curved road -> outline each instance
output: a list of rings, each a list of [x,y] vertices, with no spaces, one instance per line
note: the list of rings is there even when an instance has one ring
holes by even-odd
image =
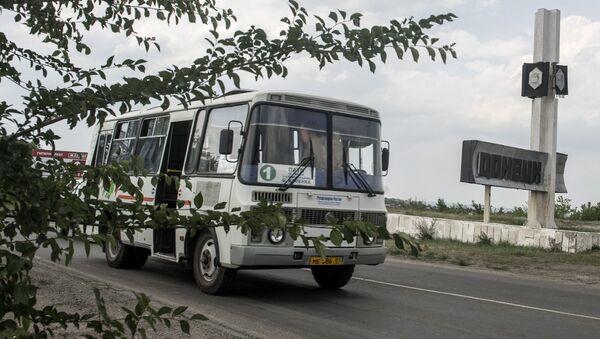
[[[188,305],[193,310],[207,315],[212,321],[230,329],[235,334],[253,337],[310,338],[373,338],[392,337],[429,338],[433,337],[456,338],[470,337],[503,338],[600,338],[600,288],[596,288],[492,272],[483,272],[402,261],[388,258],[385,264],[372,267],[357,267],[353,280],[343,290],[327,291],[318,289],[309,270],[274,270],[240,271],[233,291],[226,296],[211,296],[203,294],[197,289],[191,272],[176,264],[152,259],[140,270],[118,270],[107,267],[102,251],[94,245],[89,258],[85,258],[82,244],[77,243],[76,253],[71,268],[83,274],[128,289],[145,293],[156,299],[177,305]]]

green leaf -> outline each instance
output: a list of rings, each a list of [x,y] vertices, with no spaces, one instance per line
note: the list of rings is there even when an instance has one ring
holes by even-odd
[[[173,310],[170,307],[164,306],[158,310],[157,315],[160,316],[170,313]]]
[[[187,334],[190,334],[190,328],[189,323],[185,320],[180,320],[180,326],[182,331]]]
[[[323,259],[325,259],[326,253],[326,248],[324,244],[317,238],[313,238],[310,240],[312,240],[315,250],[319,256]]]
[[[197,208],[201,208],[203,204],[204,200],[203,201],[203,196],[201,192],[199,192],[194,198],[193,202],[195,207]]]
[[[114,56],[113,54],[112,56],[111,56],[107,59],[106,64],[102,67],[104,68],[109,67],[113,64]]]
[[[198,314],[195,314],[189,319],[194,320],[205,321],[209,319],[205,316],[201,314],[196,313]]]
[[[401,237],[397,234],[393,234],[393,238],[395,243],[395,245],[398,249],[403,250],[405,249],[404,243]]]
[[[434,62],[435,60],[435,58],[436,54],[434,49],[430,47],[428,47],[426,48],[430,57]]]
[[[232,73],[231,72],[230,77],[233,81],[236,88],[240,88],[240,78],[238,74],[236,73]]]
[[[369,59],[368,60],[369,68],[372,73],[375,73],[376,67],[375,63]]]
[[[277,226],[278,228],[285,229],[285,228],[287,224],[287,220],[286,216],[282,213],[277,211],[275,215],[277,219]]]
[[[330,18],[335,22],[339,21],[338,20],[338,18],[337,13],[336,13],[332,11],[329,14],[329,18]]]
[[[168,97],[164,97],[164,99],[161,105],[161,109],[166,110],[170,105],[170,103]]]
[[[359,27],[360,25],[360,19],[362,16],[362,14],[360,13],[355,13],[351,15],[350,18],[355,26]]]
[[[174,317],[179,315],[186,311],[188,307],[186,306],[179,306],[172,312],[172,316]]]
[[[333,244],[337,246],[340,246],[343,240],[343,237],[341,232],[336,228],[334,228],[333,230],[332,228],[330,235],[330,239]]]
[[[131,316],[127,316],[125,319],[125,323],[129,329],[132,334],[132,335],[136,333],[136,324]]]
[[[225,202],[221,202],[219,203],[215,205],[214,205],[213,209],[216,210],[220,210],[225,208],[227,203]]]
[[[413,47],[409,47],[412,54],[412,55],[414,62],[418,62],[419,57],[419,53],[417,49]]]
[[[377,233],[379,237],[379,238],[386,239],[391,239],[391,236],[385,225],[381,226],[380,225],[377,229]]]
[[[84,240],[84,246],[86,257],[89,257],[90,251],[90,243],[88,239],[86,237]]]

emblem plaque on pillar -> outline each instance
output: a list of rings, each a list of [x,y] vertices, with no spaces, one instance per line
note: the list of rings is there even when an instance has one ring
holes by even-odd
[[[522,69],[522,90],[521,95],[524,97],[534,98],[546,96],[548,95],[549,82],[550,64],[549,62],[539,62],[535,63],[524,63]]]
[[[560,65],[554,64],[555,84],[554,84],[556,95],[561,96],[568,95],[568,79],[567,75],[568,67],[564,65]]]

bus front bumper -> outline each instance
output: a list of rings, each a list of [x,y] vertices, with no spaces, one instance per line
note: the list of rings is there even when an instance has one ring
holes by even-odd
[[[318,256],[314,248],[296,247],[278,247],[256,246],[237,246],[231,246],[231,265],[235,267],[266,267],[271,266],[294,267],[304,267],[309,266],[309,258]],[[380,264],[384,262],[387,251],[385,247],[363,247],[359,248],[326,248],[325,256],[342,257],[344,265],[362,265],[360,264],[373,265]]]

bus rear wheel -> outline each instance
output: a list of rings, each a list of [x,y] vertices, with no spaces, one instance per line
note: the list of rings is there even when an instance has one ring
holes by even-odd
[[[346,265],[342,266],[333,266],[311,267],[312,274],[315,280],[319,285],[321,287],[325,289],[338,289],[344,286],[348,283],[352,276],[354,269],[354,265]]]
[[[108,241],[105,242],[105,255],[107,262],[110,267],[124,269],[137,269],[142,267],[146,262],[149,255],[149,251],[143,248],[139,248],[129,245],[123,244],[119,238],[117,237],[114,244]]]
[[[194,276],[197,284],[204,293],[211,294],[221,294],[226,292],[232,283],[237,272],[235,269],[229,269],[221,266],[218,255],[218,244],[211,232],[204,232],[197,238],[194,250],[193,265]]]

